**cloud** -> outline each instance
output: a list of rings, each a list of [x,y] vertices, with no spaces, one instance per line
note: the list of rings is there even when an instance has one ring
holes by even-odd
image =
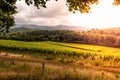
[[[50,1],[52,2],[49,2],[46,9],[45,8],[37,9],[34,7],[31,8],[33,9],[29,11],[28,17],[35,17],[33,18],[37,17],[50,18],[61,16],[63,17],[64,16],[68,15],[69,13],[67,10],[67,8],[63,2],[62,1],[60,2]]]
[[[101,4],[96,6],[96,5],[91,6],[91,11],[93,11],[89,14],[82,14],[79,12],[77,12],[74,14],[68,11],[68,9],[65,2],[67,0],[58,0],[57,2],[54,0],[52,0],[48,2],[47,7],[45,10],[44,8],[38,9],[32,5],[33,6],[28,6],[23,2],[25,1],[18,1],[17,4],[18,10],[17,8],[18,13],[15,16],[15,20],[16,24],[20,23],[21,24],[28,24],[45,25],[58,25],[62,24],[65,25],[82,26],[94,28],[100,28],[111,27],[118,26],[116,27],[120,26],[120,15],[119,17],[120,11],[120,6],[115,6],[111,5],[111,1],[106,1],[100,0],[101,2]]]
[[[17,4],[16,3],[18,9],[17,10],[18,12],[15,16],[15,21],[17,25],[17,23],[26,24],[24,23],[28,24],[32,24],[45,25],[55,25],[65,23],[67,23],[67,17],[71,14],[68,10],[66,5],[65,4],[65,0],[62,0],[57,2],[55,1],[51,1],[47,3],[47,8],[42,8],[38,9],[32,5],[31,6],[27,6],[23,1],[18,1]]]

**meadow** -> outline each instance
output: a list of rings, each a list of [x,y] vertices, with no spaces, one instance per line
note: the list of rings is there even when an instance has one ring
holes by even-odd
[[[101,46],[94,45],[82,44],[69,43],[57,42],[46,41],[40,42],[29,42],[10,40],[0,40],[0,73],[4,73],[0,75],[5,75],[6,73],[13,73],[13,75],[11,75],[7,74],[7,76],[3,77],[0,76],[0,79],[7,80],[18,78],[21,80],[118,80],[120,79],[120,68],[119,70],[120,64],[120,52],[119,48],[116,48]],[[20,57],[16,56],[15,58],[15,54],[16,55],[20,55]],[[29,72],[30,71],[34,74],[29,74]],[[57,64],[57,70],[56,67],[55,67]],[[52,75],[50,74],[54,74],[54,76]],[[14,56],[12,56],[10,55],[14,55]],[[52,66],[52,67],[49,66],[53,65]],[[66,66],[66,68],[63,67]],[[34,66],[32,65],[35,64]],[[4,56],[3,54],[4,52]],[[112,74],[112,78],[111,76]]]
[[[37,42],[26,42],[22,41],[8,40],[0,40],[0,48],[2,49],[6,48],[5,49],[13,50],[26,51],[41,52],[41,54],[43,50],[43,53],[47,53],[48,52],[46,51],[51,51],[49,52],[48,53],[52,52],[50,53],[59,53],[57,54],[62,53],[68,53],[67,55],[69,55],[69,53],[78,53],[78,54],[83,53],[90,53],[98,55],[111,56],[118,56],[119,58],[120,54],[119,56],[120,51],[119,48],[106,47],[93,45],[85,44],[80,44],[70,43],[54,42],[49,41]]]
[[[6,56],[7,58],[5,61],[3,58],[3,55],[0,60],[0,80],[118,80],[120,79],[120,75],[117,73],[110,72],[102,70],[97,70],[81,67],[77,68],[79,67],[73,67],[61,64],[59,64],[45,63],[44,64],[41,62],[35,61],[31,61],[28,59],[26,60],[21,57],[21,59],[14,60],[16,59],[11,58],[8,56]],[[5,55],[4,57],[5,59]]]

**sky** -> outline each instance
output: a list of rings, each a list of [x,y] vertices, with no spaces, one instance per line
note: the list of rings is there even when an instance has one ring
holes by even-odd
[[[83,14],[78,11],[77,11],[74,13],[68,11],[68,7],[64,4],[66,4],[65,0],[58,0],[57,2],[54,0],[52,0],[47,3],[47,8],[42,8],[38,9],[35,7],[31,5],[32,6],[28,6],[23,2],[25,1],[17,1],[16,6],[17,4],[17,9],[18,13],[16,14],[15,15],[15,20],[16,24],[29,24],[44,25],[51,26],[58,25],[62,25],[79,26],[93,28],[101,28],[116,27],[120,27],[120,6],[113,6],[112,4],[113,0],[99,0],[99,5],[91,5],[91,10],[89,14],[85,13]]]

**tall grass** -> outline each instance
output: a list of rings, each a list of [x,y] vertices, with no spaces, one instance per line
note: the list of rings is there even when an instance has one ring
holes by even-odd
[[[22,62],[21,63],[18,61],[14,61],[15,63],[14,65],[10,65],[6,60],[4,64],[0,64],[0,65],[4,65],[5,66],[0,66],[0,80],[118,80],[120,79],[119,77],[120,75],[118,74],[116,74],[108,72],[100,71],[96,71],[92,69],[82,68],[71,67],[65,66],[61,66],[57,67],[59,66],[48,65],[45,63],[36,63],[32,62],[30,63],[24,62],[26,63]],[[36,65],[33,65],[34,64]]]

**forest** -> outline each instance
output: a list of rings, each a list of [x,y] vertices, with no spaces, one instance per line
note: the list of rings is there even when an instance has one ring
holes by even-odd
[[[35,30],[19,32],[10,33],[5,35],[1,35],[0,38],[1,39],[17,40],[22,41],[51,41],[62,42],[73,43],[88,44],[99,45],[113,47],[120,47],[120,28],[110,28],[108,29],[104,29],[102,30],[98,29],[94,29],[86,31],[79,31],[63,30]]]

